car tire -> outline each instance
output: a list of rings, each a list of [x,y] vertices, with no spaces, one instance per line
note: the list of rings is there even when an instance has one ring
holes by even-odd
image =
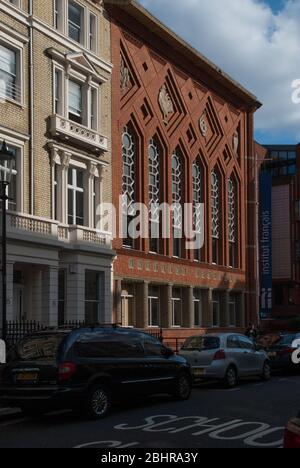
[[[191,376],[187,373],[183,372],[178,375],[178,376],[176,380],[175,387],[176,387],[174,393],[175,398],[180,401],[185,401],[189,399],[192,391],[192,380]]]
[[[237,386],[238,380],[238,378],[237,371],[234,366],[230,366],[227,370],[224,380],[224,384],[226,388],[231,389]]]
[[[261,376],[261,380],[265,381],[269,381],[271,378],[271,367],[269,362],[266,362],[264,363],[263,372]]]
[[[103,384],[97,384],[92,386],[89,391],[85,399],[84,404],[84,413],[88,418],[96,420],[105,418],[109,414],[111,407],[112,403],[111,392],[108,386]]]

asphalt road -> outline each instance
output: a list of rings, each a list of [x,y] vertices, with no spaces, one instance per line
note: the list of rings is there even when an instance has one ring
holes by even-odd
[[[118,404],[111,415],[105,420],[96,422],[83,420],[78,414],[69,412],[52,413],[39,420],[26,419],[13,411],[10,415],[0,409],[0,448],[21,448],[25,447],[42,448],[64,448],[83,447],[108,448],[112,447],[125,448],[221,448],[282,447],[283,429],[288,419],[300,411],[300,376],[286,376],[284,377],[274,377],[270,382],[262,383],[255,380],[244,382],[235,390],[226,390],[216,384],[202,385],[194,389],[191,399],[187,402],[177,402],[165,396],[138,401],[130,404]]]

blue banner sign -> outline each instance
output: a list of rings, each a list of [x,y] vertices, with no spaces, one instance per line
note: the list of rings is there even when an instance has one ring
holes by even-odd
[[[272,241],[272,175],[268,173],[262,173],[260,177],[260,212],[259,216],[260,218],[259,222],[260,236],[260,319],[267,319],[272,317]]]

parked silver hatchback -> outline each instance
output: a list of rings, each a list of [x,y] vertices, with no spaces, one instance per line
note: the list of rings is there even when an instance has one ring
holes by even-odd
[[[236,386],[239,379],[254,376],[260,377],[263,381],[271,379],[271,370],[269,358],[265,352],[260,350],[251,340],[244,336],[239,334],[230,334],[209,334],[202,336],[196,336],[188,338],[182,348],[179,354],[189,362],[192,368],[193,375],[195,380],[214,380],[223,381],[227,388],[232,388]]]

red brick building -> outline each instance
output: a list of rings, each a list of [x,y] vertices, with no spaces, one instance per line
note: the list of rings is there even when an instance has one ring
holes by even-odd
[[[115,239],[114,247],[118,255],[114,265],[114,318],[120,324],[141,327],[162,327],[169,335],[184,336],[200,329],[244,327],[247,320],[256,320],[258,308],[257,304],[256,195],[253,129],[253,114],[260,104],[255,97],[176,35],[134,1],[104,0],[111,19],[113,78],[113,202],[118,207],[120,194],[126,194],[128,203],[141,202],[149,206],[151,202],[205,203],[205,235],[204,248],[197,250],[186,250],[185,241],[179,241],[174,233],[178,228],[176,216],[172,216],[173,235],[171,239]],[[155,213],[151,220],[151,225],[161,230]]]

